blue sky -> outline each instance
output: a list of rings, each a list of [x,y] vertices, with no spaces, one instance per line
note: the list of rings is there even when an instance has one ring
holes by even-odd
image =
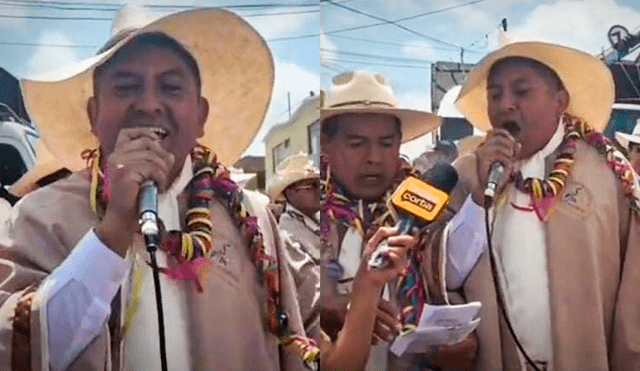
[[[464,49],[463,62],[474,63],[495,47],[501,19],[507,18],[508,33],[515,37],[527,36],[534,39],[555,42],[596,54],[609,47],[607,32],[613,24],[621,24],[634,33],[640,31],[640,2],[605,0],[526,1],[480,0],[423,1],[401,0],[334,0],[338,5],[328,1],[310,0],[158,0],[133,0],[134,4],[146,6],[158,16],[192,6],[226,6],[245,17],[267,40],[276,61],[276,83],[273,100],[262,129],[246,154],[264,154],[263,136],[272,125],[286,121],[288,117],[288,92],[291,96],[292,111],[312,91],[329,88],[333,74],[350,70],[366,70],[380,73],[389,80],[403,107],[430,110],[431,61],[460,61],[460,48]],[[114,10],[124,2],[116,0],[37,0],[32,1],[0,0],[0,66],[19,77],[29,76],[92,56],[109,37]],[[360,27],[383,22],[357,12],[392,21],[426,13],[430,14],[399,22],[404,29],[390,23],[364,28]],[[424,139],[404,149],[412,156],[426,145]],[[77,18],[83,19],[37,19],[42,17]],[[344,28],[358,28],[344,32]]]

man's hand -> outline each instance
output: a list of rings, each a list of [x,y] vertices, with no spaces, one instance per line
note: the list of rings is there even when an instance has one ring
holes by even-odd
[[[505,167],[505,174],[500,181],[497,188],[497,193],[501,192],[507,183],[509,176],[513,170],[513,163],[519,155],[521,144],[516,142],[514,138],[504,129],[495,129],[488,132],[485,140],[476,151],[476,157],[478,184],[477,189],[473,190],[472,197],[475,203],[482,206],[484,203],[484,191],[486,187],[488,174],[491,166],[494,162],[501,162]]]
[[[359,287],[365,285],[374,290],[381,290],[385,283],[396,278],[405,273],[408,263],[407,257],[408,251],[416,246],[419,240],[415,237],[410,235],[398,235],[398,229],[389,227],[380,227],[368,242],[365,252],[363,255],[357,279],[355,284]],[[372,344],[376,344],[379,340],[389,341],[400,332],[401,326],[399,312],[398,308],[392,303],[381,298],[378,305],[376,316],[376,321],[372,340]],[[389,248],[387,256],[391,263],[388,268],[382,269],[371,268],[368,265],[369,258],[380,245],[382,241],[386,241]],[[356,288],[354,285],[354,295]]]
[[[153,180],[158,186],[160,192],[168,186],[168,175],[173,165],[174,156],[161,147],[158,134],[150,128],[130,128],[120,130],[113,154],[108,156],[105,174],[110,188],[110,197],[105,216],[96,229],[96,234],[105,244],[124,257],[138,227],[137,221],[138,215],[137,199],[141,184],[146,180]]]
[[[472,333],[461,341],[451,346],[440,346],[436,347],[432,364],[441,370],[446,371],[472,370],[477,353],[478,347],[478,342],[475,333]]]

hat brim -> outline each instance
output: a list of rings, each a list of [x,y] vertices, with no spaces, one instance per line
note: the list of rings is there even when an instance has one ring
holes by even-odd
[[[87,101],[93,94],[93,69],[105,61],[130,40],[143,33],[160,32],[177,40],[194,58],[199,66],[202,84],[202,96],[208,100],[210,108],[203,135],[199,142],[211,148],[223,164],[232,165],[251,143],[261,126],[270,102],[274,80],[274,62],[265,40],[242,18],[226,10],[211,8],[184,11],[167,16],[135,31],[106,51],[74,66],[38,79],[23,79],[21,83],[27,109],[48,149],[62,164],[74,172],[86,166],[80,155],[84,149],[98,147],[97,138],[92,134],[87,109]]]
[[[340,114],[353,113],[357,114],[362,113],[385,114],[397,117],[401,121],[402,139],[402,143],[410,141],[430,132],[442,125],[442,118],[436,115],[426,112],[408,109],[390,108],[362,107],[350,107],[348,108],[321,108],[321,121]]]
[[[615,137],[616,139],[624,148],[629,149],[630,142],[631,143],[640,144],[640,136],[625,133],[619,132],[615,132]]]
[[[614,82],[611,73],[606,65],[598,59],[584,52],[558,45],[538,42],[518,42],[506,46],[489,54],[478,63],[470,72],[456,101],[456,105],[469,121],[484,132],[492,128],[488,115],[487,86],[488,73],[491,67],[496,61],[509,57],[521,57],[533,59],[546,65],[556,72],[569,93],[570,99],[567,112],[583,119],[592,127],[601,132],[608,123],[615,97]]]

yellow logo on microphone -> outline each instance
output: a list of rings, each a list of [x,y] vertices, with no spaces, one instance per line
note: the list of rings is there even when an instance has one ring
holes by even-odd
[[[415,177],[408,177],[403,182],[396,190],[391,197],[390,201],[393,206],[401,211],[412,215],[425,221],[433,221],[439,214],[449,201],[449,195],[445,192]]]

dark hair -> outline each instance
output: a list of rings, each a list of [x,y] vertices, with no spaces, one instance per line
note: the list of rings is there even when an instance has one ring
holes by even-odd
[[[149,47],[154,47],[171,51],[175,53],[186,65],[193,75],[195,79],[198,92],[201,88],[201,81],[199,68],[195,59],[178,41],[163,33],[157,32],[150,32],[148,33],[143,33],[134,37],[119,49],[106,61],[94,69],[93,76],[93,81],[94,95],[97,90],[97,85],[101,74],[108,68],[121,62],[134,55],[142,53]]]
[[[342,113],[337,115],[331,116],[321,121],[321,137],[324,140],[329,140],[333,138],[336,134],[340,132],[341,128],[339,118],[349,114],[354,114],[355,112],[350,113]],[[397,133],[402,137],[402,128],[400,119],[396,116],[391,114],[367,113],[358,113],[356,114],[369,115],[386,115],[391,117],[395,120]]]
[[[488,81],[490,81],[492,76],[496,73],[496,71],[504,66],[519,65],[530,68],[538,73],[542,77],[550,81],[557,91],[566,90],[562,81],[555,71],[546,65],[538,61],[529,58],[521,57],[506,57],[495,62],[491,67],[488,74]]]

